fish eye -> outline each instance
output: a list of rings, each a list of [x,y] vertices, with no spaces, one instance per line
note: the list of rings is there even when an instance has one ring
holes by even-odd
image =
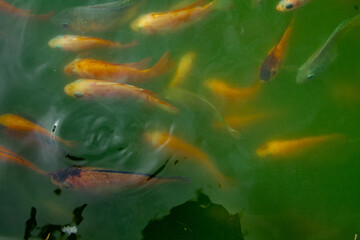
[[[68,28],[69,26],[69,24],[67,23],[63,23],[62,26],[64,28]]]
[[[295,6],[292,4],[287,4],[286,7],[286,9],[291,9]]]
[[[83,95],[81,92],[75,92],[74,95],[76,98],[80,98],[84,96]]]
[[[311,73],[307,75],[307,79],[311,79],[316,75],[312,73]]]
[[[63,187],[68,189],[69,188],[72,186],[69,182],[64,182],[63,185]]]

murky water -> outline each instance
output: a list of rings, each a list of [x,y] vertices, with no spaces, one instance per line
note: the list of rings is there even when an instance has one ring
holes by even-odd
[[[34,121],[63,139],[76,141],[77,145],[71,148],[50,140],[39,140],[32,137],[20,138],[1,130],[0,144],[49,172],[72,166],[93,167],[152,174],[160,170],[159,177],[181,176],[191,178],[191,182],[172,182],[155,186],[146,185],[125,191],[105,192],[98,194],[63,189],[59,192],[48,176],[41,176],[23,167],[3,162],[0,169],[0,239],[21,239],[24,235],[25,224],[33,206],[37,211],[36,219],[39,227],[49,223],[61,225],[71,222],[73,209],[88,204],[82,213],[83,220],[77,228],[82,239],[140,239],[150,220],[161,219],[173,208],[196,198],[199,188],[213,203],[221,205],[231,214],[239,213],[244,239],[353,239],[359,232],[360,168],[358,144],[360,135],[359,118],[359,79],[360,49],[358,45],[360,29],[355,29],[339,43],[339,56],[319,76],[304,84],[296,84],[295,80],[298,69],[314,51],[324,43],[331,33],[342,21],[358,14],[359,0],[317,0],[292,12],[276,12],[276,0],[263,0],[258,6],[253,0],[235,1],[229,10],[214,11],[201,21],[186,29],[167,34],[145,35],[131,30],[128,23],[120,28],[93,36],[125,43],[137,40],[140,44],[130,49],[88,51],[80,54],[66,52],[50,48],[47,43],[51,38],[68,32],[46,21],[25,19],[0,12],[0,114],[12,113]],[[77,78],[64,74],[64,66],[77,58],[92,58],[104,61],[123,63],[136,62],[151,56],[151,65],[155,64],[166,51],[170,52],[177,64],[184,53],[195,52],[194,67],[181,87],[196,95],[175,97],[166,90],[174,74],[174,69],[162,76],[134,85],[156,92],[160,98],[181,109],[177,115],[133,99],[120,99],[86,101],[69,97],[64,92],[64,86]],[[262,83],[259,90],[252,99],[229,102],[211,93],[205,85],[206,80],[215,78],[238,87],[249,87],[258,79],[259,67],[269,51],[280,38],[293,16],[294,27],[286,56],[278,74],[269,83]],[[348,138],[345,144],[324,146],[300,157],[279,160],[259,158],[255,150],[268,141],[276,139],[293,139],[341,132]],[[169,154],[148,144],[143,134],[155,130],[169,132],[207,153],[215,166],[225,175],[234,179],[232,184],[221,186],[208,169],[189,157]],[[65,1],[33,1],[17,0],[8,2],[17,7],[43,13],[75,6],[98,4],[103,2],[91,0]],[[240,128],[240,137],[221,127],[214,127],[221,117],[232,115],[247,116],[260,113],[260,119]],[[178,0],[148,1],[137,9],[136,17],[144,13],[167,10],[179,4]],[[212,238],[224,239],[220,229]],[[209,218],[218,218],[217,214],[209,214]],[[188,1],[181,6],[192,3]]]

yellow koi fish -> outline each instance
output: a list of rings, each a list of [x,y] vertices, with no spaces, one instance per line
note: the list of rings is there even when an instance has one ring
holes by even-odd
[[[66,51],[73,52],[78,52],[90,49],[99,48],[121,48],[123,49],[131,47],[136,45],[137,43],[138,42],[134,42],[127,44],[122,44],[118,42],[114,42],[98,38],[82,36],[72,35],[60,35],[48,41],[48,45],[52,48],[58,48]]]
[[[74,146],[75,142],[64,140],[57,136],[56,136],[44,128],[36,124],[16,115],[12,114],[5,114],[0,116],[0,125],[2,125],[8,129],[12,130],[12,131],[24,134],[36,134],[42,136],[44,136],[50,139],[54,139],[59,142],[65,145],[70,147]]]
[[[226,83],[220,80],[214,79],[206,81],[205,82],[205,86],[214,94],[232,101],[241,100],[246,100],[253,97],[259,91],[260,87],[260,82],[257,82],[252,86],[245,88],[240,88]]]
[[[131,97],[143,100],[147,102],[155,105],[165,110],[169,111],[173,113],[177,113],[178,109],[170,104],[160,100],[156,94],[150,91],[141,88],[126,84],[98,80],[86,79],[80,79],[65,86],[64,90],[67,95],[73,97],[81,99],[107,98],[122,98]]]
[[[14,153],[2,146],[0,146],[0,160],[8,161],[11,162],[27,167],[32,170],[38,173],[45,175],[47,175],[47,173],[40,169],[36,166],[27,160],[20,156]]]
[[[232,116],[228,116],[224,117],[224,120],[228,126],[234,129],[241,129],[255,123],[260,121],[266,117],[266,114],[251,114],[253,115],[237,116],[238,115]],[[224,124],[220,122],[215,122],[214,126],[217,128],[220,128],[224,126]]]
[[[168,71],[172,68],[173,64],[172,58],[168,52],[166,52],[154,67],[149,69],[139,69],[135,67],[124,64],[117,64],[111,63],[90,59],[78,59],[69,64],[65,68],[65,72],[69,75],[74,75],[78,76],[82,78],[88,78],[109,81],[122,82],[129,81],[142,82],[147,80],[153,78],[160,76]]]
[[[194,62],[195,54],[194,52],[190,52],[186,54],[181,58],[174,77],[169,85],[171,87],[179,87],[185,79],[189,73],[190,72],[192,71]]]
[[[260,157],[288,158],[295,157],[300,156],[298,155],[304,154],[315,148],[323,145],[324,144],[346,139],[345,135],[339,134],[331,134],[327,135],[318,136],[310,137],[306,137],[298,139],[290,140],[277,140],[271,141],[267,143],[263,146],[257,149],[256,153]]]
[[[302,6],[306,4],[312,0],[280,0],[280,1],[277,6],[277,10],[282,12],[285,11],[290,11]]]
[[[168,133],[168,132],[156,131],[148,132],[143,135],[146,141],[156,148],[162,148],[168,151],[169,153],[178,155],[180,157],[189,158],[193,159],[197,161],[206,168],[209,172],[213,174],[220,184],[224,184],[228,183],[229,179],[228,177],[223,175],[216,167],[211,161],[208,155],[201,150],[193,146],[179,138]]]
[[[293,23],[291,22],[284,33],[280,40],[269,52],[267,56],[263,62],[260,68],[260,80],[264,81],[268,81],[278,73],[282,61],[283,61],[285,54],[287,46],[287,44],[293,28]]]
[[[55,12],[51,12],[46,14],[42,14],[38,15],[30,13],[30,12],[31,11],[18,8],[10,4],[3,0],[0,0],[0,11],[5,13],[9,13],[19,17],[28,18],[39,20],[44,20],[48,19],[52,16],[53,16]]]
[[[73,167],[60,170],[49,174],[53,183],[61,188],[65,188],[76,191],[85,191],[97,193],[98,192],[103,192],[109,190],[127,190],[135,188],[160,184],[164,183],[189,181],[189,179],[182,177],[162,177],[149,174],[123,171],[116,171],[108,169],[89,167]]]
[[[148,34],[153,34],[171,32],[191,25],[203,19],[211,12],[216,8],[220,8],[215,5],[215,1],[216,2],[221,0],[214,0],[209,3],[204,5],[208,0],[198,0],[198,1],[190,5],[180,9],[172,11],[160,13],[150,13],[139,17],[139,18],[132,22],[131,27],[134,31],[137,31]]]

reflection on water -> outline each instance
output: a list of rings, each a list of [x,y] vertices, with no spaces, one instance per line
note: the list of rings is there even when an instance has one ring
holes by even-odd
[[[360,190],[358,137],[360,131],[358,105],[359,49],[357,43],[359,31],[357,22],[336,44],[338,56],[304,84],[296,84],[297,71],[316,50],[321,48],[339,23],[358,15],[357,0],[351,0],[341,3],[335,0],[311,1],[289,12],[276,11],[278,0],[210,1],[141,1],[123,0],[108,4],[94,0],[64,1],[8,1],[21,11],[16,13],[6,10],[0,14],[0,115],[13,114],[32,123],[21,121],[16,117],[1,125],[0,213],[7,218],[0,221],[0,238],[22,238],[23,225],[26,221],[25,238],[58,239],[76,239],[80,236],[85,239],[159,239],[163,238],[206,239],[351,239],[358,233]],[[56,35],[77,34],[82,36],[85,31],[92,39],[74,38],[80,52],[59,50],[61,43],[48,44]],[[260,68],[267,55],[271,56],[265,65],[268,82],[259,82]],[[50,20],[17,14],[27,14],[55,14]],[[65,73],[66,66],[74,60],[78,63],[69,75]],[[129,48],[107,48],[119,42],[132,44]],[[289,37],[283,38],[284,31],[292,20],[292,31]],[[77,77],[90,77],[105,81],[76,81]],[[77,206],[74,221],[65,225],[72,217],[68,210]],[[338,136],[328,141],[313,136]],[[124,80],[135,86],[109,83]],[[0,9],[4,10],[4,1],[0,0]],[[30,208],[32,217],[26,222]],[[333,57],[331,51],[323,55]],[[75,86],[70,90],[64,86]]]

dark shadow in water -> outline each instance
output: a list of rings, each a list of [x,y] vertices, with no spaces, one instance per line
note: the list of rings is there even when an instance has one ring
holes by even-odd
[[[223,206],[215,204],[210,201],[209,197],[200,191],[197,192],[198,198],[196,201],[188,201],[181,205],[172,208],[169,215],[159,219],[151,220],[142,232],[143,240],[163,240],[175,239],[184,240],[195,240],[204,239],[209,240],[213,239],[232,240],[243,240],[241,229],[239,214],[231,215],[229,213]]]
[[[37,210],[33,206],[31,209],[30,218],[26,222],[25,228],[24,239],[26,240],[30,238],[48,239],[49,240],[60,239],[64,239],[65,234],[62,229],[65,227],[79,226],[83,219],[82,214],[84,210],[87,206],[87,204],[85,204],[79,207],[78,207],[73,210],[73,217],[72,221],[68,224],[63,225],[51,224],[47,224],[41,227],[37,227],[36,214]],[[72,233],[65,239],[70,240],[80,239],[80,234]]]

